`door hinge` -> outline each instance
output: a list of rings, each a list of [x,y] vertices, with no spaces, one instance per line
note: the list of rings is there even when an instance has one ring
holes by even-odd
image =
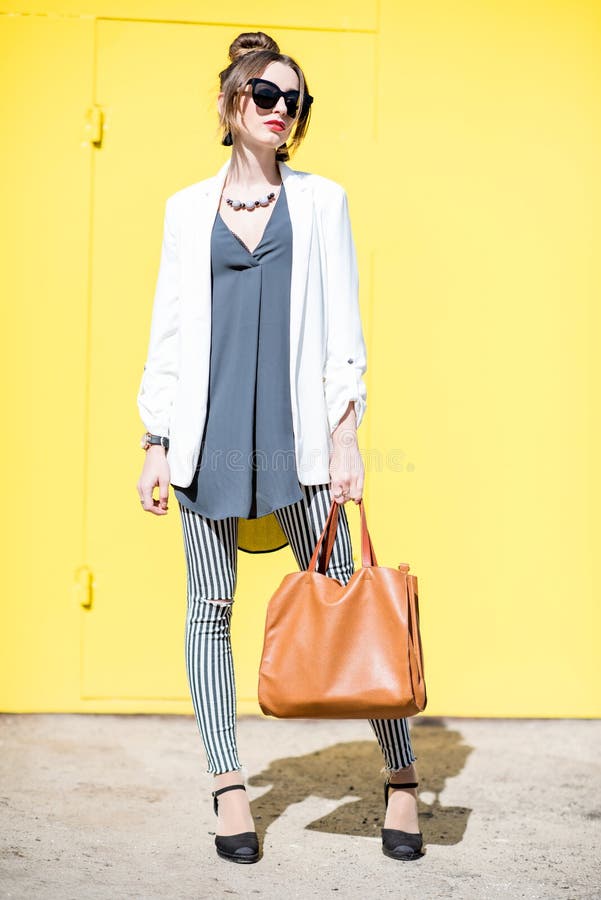
[[[76,598],[78,603],[82,608],[89,609],[92,607],[94,582],[92,570],[87,565],[82,565],[75,570],[75,578],[74,589]]]
[[[104,112],[100,106],[94,105],[86,110],[84,121],[84,141],[92,144],[96,146],[101,146],[103,134],[104,122]]]

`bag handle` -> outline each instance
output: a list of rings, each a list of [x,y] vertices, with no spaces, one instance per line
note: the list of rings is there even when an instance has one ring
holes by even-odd
[[[321,557],[317,571],[324,575],[328,567],[338,527],[338,510],[339,504],[333,499],[332,504],[323,530],[318,540],[308,567],[307,571],[316,571],[317,561],[322,545],[325,539],[325,550]],[[376,556],[368,529],[363,498],[358,501],[361,515],[362,566],[365,567],[378,565]]]
[[[407,584],[407,592],[409,600],[408,610],[409,614],[408,628],[410,640],[413,646],[412,648],[419,677],[419,683],[423,686],[424,694],[424,700],[426,700],[423,655],[423,650],[421,638],[419,614],[419,601],[417,589],[417,577],[409,574],[409,564],[399,564],[398,569],[405,575]]]

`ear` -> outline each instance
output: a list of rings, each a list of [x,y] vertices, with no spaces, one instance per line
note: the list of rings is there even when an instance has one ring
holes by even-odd
[[[221,116],[222,112],[223,104],[224,92],[220,92],[218,95],[217,102],[217,106],[219,115]]]

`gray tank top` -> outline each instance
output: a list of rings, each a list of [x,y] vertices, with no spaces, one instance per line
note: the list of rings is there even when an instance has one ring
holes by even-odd
[[[252,253],[217,212],[211,235],[212,296],[212,324],[208,408],[198,464],[191,485],[185,488],[173,486],[176,497],[185,506],[213,519],[235,516],[252,519],[264,516],[303,498],[296,467],[290,394],[289,359],[290,290],[292,255],[292,229],[283,184],[259,245]],[[241,210],[240,215],[253,215]]]

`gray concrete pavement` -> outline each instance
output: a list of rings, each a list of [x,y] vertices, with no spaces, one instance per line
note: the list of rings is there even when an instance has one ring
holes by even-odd
[[[423,716],[410,720],[420,782],[420,821],[427,853],[419,862],[400,863],[381,853],[380,829],[384,819],[382,758],[367,721],[283,720],[239,717],[239,748],[263,854],[257,865],[239,866],[217,858],[214,848],[215,817],[212,808],[212,783],[193,717],[174,716],[58,715],[0,715],[0,897],[52,900],[127,898],[174,900],[215,897],[316,898],[381,897],[470,900],[474,898],[601,898],[601,721],[593,720],[434,719]]]

